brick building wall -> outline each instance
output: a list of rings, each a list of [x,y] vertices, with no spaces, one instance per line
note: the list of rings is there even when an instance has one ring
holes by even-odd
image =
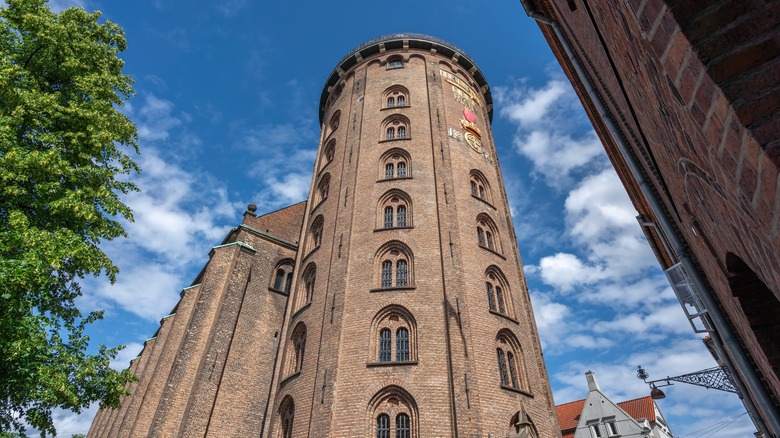
[[[386,423],[388,436],[525,436],[552,437],[560,434],[490,126],[493,109],[489,87],[473,61],[456,47],[427,36],[400,33],[370,41],[343,58],[328,80],[321,101],[322,133],[308,201],[257,218],[251,205],[241,224],[214,251],[194,287],[186,291],[173,317],[164,320],[156,338],[133,364],[141,379],[129,388],[133,393],[118,413],[99,411],[89,436],[290,436],[377,437]]]
[[[756,373],[763,389],[748,389],[747,397],[757,406],[762,421],[778,416],[780,393],[780,324],[776,315],[780,312],[780,181],[777,174],[780,161],[780,45],[777,29],[780,22],[780,3],[767,1],[589,0],[544,1],[522,0],[527,12],[535,12],[556,22],[610,118],[616,122],[618,132],[611,134],[552,26],[540,23],[541,29],[574,86],[636,208],[647,221],[657,219],[615,144],[617,137],[626,144],[685,245],[684,251],[690,254],[751,364],[736,370],[742,380],[746,373]],[[661,254],[662,264],[667,268],[675,255]],[[650,235],[660,248],[665,235]],[[770,403],[759,402],[759,391],[770,397]]]

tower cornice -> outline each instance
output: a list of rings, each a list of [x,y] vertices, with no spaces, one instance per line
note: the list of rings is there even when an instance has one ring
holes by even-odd
[[[492,95],[486,79],[476,64],[463,50],[452,44],[437,38],[428,35],[415,33],[396,33],[383,35],[365,42],[349,52],[346,56],[342,58],[330,74],[323,88],[320,101],[319,112],[320,123],[322,123],[326,104],[330,93],[329,89],[337,84],[340,78],[350,69],[366,58],[383,52],[410,49],[419,49],[429,51],[433,48],[439,54],[452,60],[470,74],[476,82],[488,108],[488,115],[492,122]]]

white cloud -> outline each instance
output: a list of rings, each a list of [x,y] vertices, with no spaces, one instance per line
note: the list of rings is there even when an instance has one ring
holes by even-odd
[[[565,79],[556,77],[550,80],[540,88],[534,88],[528,85],[526,81],[519,81],[511,87],[496,87],[495,94],[500,115],[515,125],[513,143],[517,151],[532,162],[535,173],[542,175],[546,184],[557,189],[563,189],[572,183],[577,172],[587,171],[591,168],[605,168],[606,162],[600,141],[590,127],[573,90]]]
[[[142,343],[132,342],[125,345],[125,348],[118,353],[117,357],[110,362],[110,367],[118,370],[122,370],[127,369],[130,365],[130,361],[137,357],[143,349],[144,345]]]
[[[234,16],[240,12],[241,10],[245,8],[247,4],[246,0],[227,0],[216,3],[214,6],[219,13],[226,17],[230,17]]]
[[[128,109],[128,116],[138,124],[141,153],[137,159],[143,173],[131,177],[139,188],[139,192],[130,192],[121,198],[133,210],[134,222],[123,222],[128,238],[104,243],[103,249],[121,270],[116,283],[111,286],[105,279],[84,281],[89,286],[79,304],[87,309],[118,307],[148,320],[156,320],[168,313],[178,300],[178,292],[192,282],[191,271],[206,261],[210,248],[224,238],[238,216],[240,207],[229,199],[226,187],[204,172],[193,172],[188,166],[186,154],[178,154],[179,150],[189,150],[200,141],[188,130],[189,116],[176,111],[172,102],[146,93],[140,103]],[[177,138],[178,143],[167,139]]]

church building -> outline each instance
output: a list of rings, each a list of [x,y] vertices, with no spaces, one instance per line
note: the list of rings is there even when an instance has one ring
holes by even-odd
[[[345,55],[327,79],[319,105],[321,135],[308,200],[265,215],[256,215],[257,207],[250,204],[241,222],[212,252],[204,268],[130,366],[139,379],[131,384],[119,410],[100,409],[88,437],[258,436],[263,437],[552,437],[561,435],[491,129],[493,109],[490,87],[474,61],[459,48],[430,36],[393,33],[367,42]]]

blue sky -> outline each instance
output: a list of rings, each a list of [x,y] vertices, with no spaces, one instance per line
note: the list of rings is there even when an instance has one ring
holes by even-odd
[[[556,404],[586,397],[585,371],[593,370],[606,394],[618,402],[647,395],[649,389],[635,377],[635,365],[642,364],[654,378],[691,372],[716,365],[697,336],[693,334],[636,223],[635,213],[579,103],[534,22],[526,17],[518,0],[471,2],[461,0],[397,1],[385,3],[350,1],[251,2],[247,0],[153,0],[131,1],[58,0],[51,3],[56,10],[72,5],[103,11],[104,17],[124,27],[128,41],[125,72],[135,78],[136,95],[124,109],[138,127],[143,174],[132,177],[142,189],[123,198],[134,210],[135,222],[125,225],[130,237],[103,245],[121,269],[116,285],[88,278],[79,305],[83,310],[106,309],[105,319],[89,330],[94,343],[128,345],[114,365],[123,369],[177,301],[179,291],[191,283],[209,253],[238,222],[247,203],[258,203],[259,212],[268,212],[306,198],[319,134],[317,106],[324,82],[338,61],[354,47],[381,34],[414,31],[441,38],[463,49],[478,64],[492,88],[495,106],[493,128]],[[753,431],[746,414],[719,431],[696,432],[744,413],[736,395],[677,384],[665,389],[668,397],[659,403],[675,434],[682,437],[745,437]],[[79,415],[59,412],[56,419],[60,434],[86,433],[96,408]]]

